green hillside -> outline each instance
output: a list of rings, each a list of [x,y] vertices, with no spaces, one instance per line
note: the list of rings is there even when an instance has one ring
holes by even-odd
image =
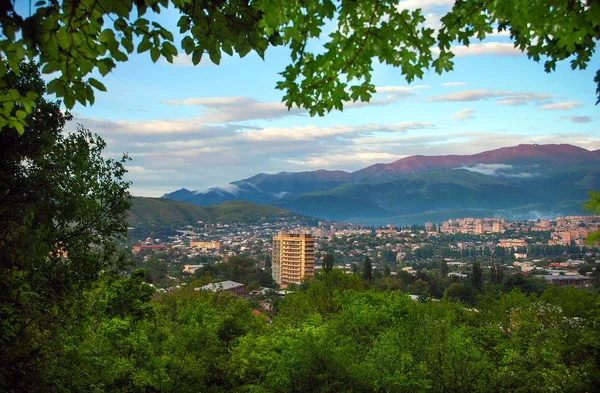
[[[129,213],[128,222],[130,226],[149,225],[168,226],[189,225],[202,221],[206,223],[212,223],[221,222],[225,223],[234,222],[249,222],[278,217],[297,216],[297,215],[281,208],[256,204],[242,201],[231,201],[216,205],[206,206],[200,206],[173,200],[156,198],[132,197],[132,206]]]
[[[551,174],[533,174],[529,176],[495,177],[462,169],[430,172],[409,177],[405,179],[374,183],[346,184],[326,190],[285,198],[274,203],[280,207],[304,214],[318,216],[326,219],[361,222],[367,224],[380,224],[388,222],[402,224],[430,221],[441,221],[453,217],[472,216],[479,217],[496,215],[518,219],[529,217],[575,214],[581,214],[581,205],[587,198],[588,191],[599,187],[599,173],[597,167],[587,165],[566,168]]]

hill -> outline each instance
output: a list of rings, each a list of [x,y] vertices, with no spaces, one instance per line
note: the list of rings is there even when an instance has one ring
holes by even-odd
[[[500,216],[522,219],[582,213],[581,204],[586,200],[588,191],[600,188],[600,150],[592,151],[566,144],[554,145],[518,145],[470,155],[412,156],[387,164],[376,164],[352,173],[341,171],[321,171],[293,173],[283,172],[271,175],[262,174],[232,183],[225,187],[196,192],[183,189],[162,197],[181,200],[201,205],[208,205],[234,199],[239,199],[278,206],[288,210],[329,220],[354,221],[372,224],[408,224],[424,222],[434,218],[438,220],[462,216],[466,212],[475,217]]]
[[[160,226],[182,226],[194,224],[200,221],[207,223],[251,222],[272,219],[278,217],[291,217],[299,215],[278,207],[259,205],[250,202],[240,201],[229,201],[221,204],[209,206],[201,206],[174,200],[140,197],[132,197],[132,206],[129,213],[128,222],[131,226],[147,225]]]

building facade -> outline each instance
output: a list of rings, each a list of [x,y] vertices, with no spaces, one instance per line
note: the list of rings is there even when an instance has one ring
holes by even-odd
[[[279,284],[300,283],[304,277],[312,277],[314,274],[314,238],[309,234],[300,234],[284,233],[282,232],[273,238],[272,269],[272,275],[274,280]]]

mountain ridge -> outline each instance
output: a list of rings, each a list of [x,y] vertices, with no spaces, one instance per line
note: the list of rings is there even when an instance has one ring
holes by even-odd
[[[523,144],[469,155],[410,156],[385,164],[375,164],[352,172],[323,170],[299,172],[281,172],[273,175],[263,173],[202,192],[192,192],[184,188],[166,195],[162,198],[181,200],[200,205],[209,205],[235,199],[278,206],[296,212],[326,219],[369,221],[375,218],[411,216],[429,212],[446,211],[450,213],[457,209],[481,209],[489,212],[495,209],[501,214],[524,210],[526,206],[569,206],[559,212],[582,214],[574,207],[586,200],[587,192],[600,187],[600,150],[591,150],[567,144]]]

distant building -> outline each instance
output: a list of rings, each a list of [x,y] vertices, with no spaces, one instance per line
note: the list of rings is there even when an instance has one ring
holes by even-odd
[[[545,275],[541,276],[535,276],[537,277],[544,278],[546,281],[548,283],[555,286],[573,286],[577,288],[583,288],[591,286],[593,282],[592,278],[580,275]]]
[[[498,222],[494,222],[493,225],[492,232],[497,233],[503,232],[502,231],[502,223]]]
[[[194,274],[197,269],[202,268],[205,266],[201,264],[202,265],[184,265],[183,273]]]
[[[314,238],[309,234],[295,234],[282,232],[273,238],[272,267],[272,275],[274,280],[279,284],[296,283],[300,283],[304,277],[312,277],[314,274],[314,262],[315,258],[314,243]]]
[[[239,296],[244,296],[245,290],[245,284],[239,283],[232,281],[228,280],[220,282],[208,284],[196,289],[197,290],[211,291],[213,292],[226,291],[230,292]]]
[[[513,247],[515,248],[522,247],[526,247],[527,245],[526,241],[523,239],[500,239],[498,245],[499,246],[505,248],[509,248]]]
[[[190,246],[191,248],[208,249],[214,249],[219,250],[221,247],[221,243],[218,241],[192,241],[190,242]]]
[[[145,250],[149,250],[154,252],[159,251],[163,251],[167,250],[167,246],[165,245],[139,245],[137,246],[133,246],[132,249],[132,253],[135,254]]]
[[[545,228],[550,228],[551,224],[550,226],[550,221],[546,219],[542,219],[541,221],[540,219],[540,227]]]

